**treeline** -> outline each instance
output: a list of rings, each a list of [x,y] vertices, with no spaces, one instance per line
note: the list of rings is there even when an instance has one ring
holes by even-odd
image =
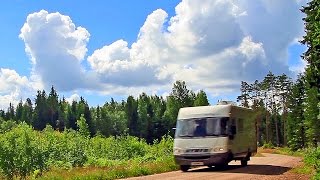
[[[288,76],[284,74],[277,76],[270,71],[261,82],[257,80],[252,84],[242,81],[240,91],[241,89],[241,95],[237,98],[241,105],[245,107],[249,107],[253,109],[257,114],[258,136],[258,141],[260,145],[267,143],[271,143],[278,146],[286,144],[287,140],[286,135],[287,126],[288,106],[289,93],[290,94],[293,82]]]
[[[61,99],[53,86],[48,96],[44,90],[38,92],[33,102],[29,97],[24,102],[21,100],[16,107],[10,104],[8,110],[0,110],[0,129],[8,129],[18,123],[24,122],[31,126],[36,130],[43,130],[48,124],[57,130],[62,131],[66,129],[71,129],[78,130],[77,121],[81,118],[85,119],[86,126],[88,127],[90,135],[116,136],[126,134],[146,139],[147,142],[150,143],[157,139],[161,139],[162,136],[173,132],[171,131],[175,124],[177,115],[179,108],[189,106],[209,105],[206,93],[202,91],[195,93],[187,88],[184,81],[176,81],[173,86],[172,91],[166,99],[162,97],[155,95],[150,96],[145,93],[143,93],[137,97],[129,96],[126,101],[117,102],[112,99],[104,105],[90,108],[86,100],[82,96],[79,101],[74,101],[69,104],[63,96]]]
[[[244,81],[241,82],[241,95],[237,98],[242,106],[251,108],[256,111],[257,119],[257,130],[258,142],[261,146],[266,143],[277,146],[289,146],[293,149],[299,149],[307,147],[316,147],[318,142],[320,142],[320,130],[319,111],[320,105],[313,87],[311,90],[305,75],[300,74],[295,82],[284,74],[277,76],[270,71],[261,82],[257,80],[253,83],[249,83]],[[307,92],[309,91],[313,92],[310,94]]]
[[[287,145],[295,150],[307,147],[315,147],[319,146],[320,140],[320,43],[319,39],[320,29],[319,31],[320,19],[319,15],[320,5],[319,0],[313,0],[300,10],[307,16],[303,19],[305,23],[305,30],[306,34],[301,43],[307,46],[307,51],[301,56],[307,63],[304,73],[299,75],[294,82],[285,75],[276,76],[270,72],[266,76],[262,81],[256,81],[253,83],[241,82],[241,95],[237,98],[243,106],[250,107],[256,110],[257,114],[259,143],[270,143],[274,145]]]

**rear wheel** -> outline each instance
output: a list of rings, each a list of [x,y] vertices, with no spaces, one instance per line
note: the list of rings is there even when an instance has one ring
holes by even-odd
[[[249,161],[251,156],[251,152],[248,152],[247,156],[241,160],[241,165],[243,166],[247,166],[248,165],[248,161]]]
[[[188,165],[180,165],[180,167],[181,171],[186,172],[189,170],[190,166]]]
[[[243,159],[242,161],[241,159],[241,166],[247,166],[248,164],[248,160],[247,159]]]

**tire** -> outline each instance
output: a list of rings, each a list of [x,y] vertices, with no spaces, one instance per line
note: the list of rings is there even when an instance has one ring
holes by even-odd
[[[224,163],[226,164],[221,164],[215,165],[215,168],[219,170],[222,170],[227,169],[228,165],[228,163]]]
[[[251,152],[248,152],[247,156],[241,160],[241,166],[247,166],[248,165],[248,161],[249,161],[251,156]]]
[[[248,164],[248,160],[247,159],[243,159],[242,161],[241,159],[241,166],[247,166]]]
[[[184,172],[187,172],[190,168],[190,166],[188,165],[180,165],[180,170]]]

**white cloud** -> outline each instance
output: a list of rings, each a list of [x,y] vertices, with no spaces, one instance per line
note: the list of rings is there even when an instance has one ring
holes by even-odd
[[[302,14],[299,10],[302,1],[285,0],[281,1],[258,0],[253,3],[248,0],[243,1],[227,0],[204,0],[200,3],[196,0],[182,0],[175,9],[176,14],[170,18],[164,10],[159,9],[150,14],[141,28],[136,41],[131,45],[121,39],[97,49],[86,60],[87,46],[90,35],[85,28],[75,26],[70,17],[59,13],[49,13],[44,10],[30,14],[21,30],[20,38],[25,42],[25,50],[29,55],[33,66],[30,78],[22,77],[12,72],[1,72],[5,82],[0,82],[0,91],[2,91],[1,99],[17,99],[24,84],[30,82],[37,83],[37,86],[49,87],[53,84],[59,91],[82,90],[93,91],[105,94],[136,94],[143,91],[147,92],[164,94],[168,91],[175,80],[185,80],[193,89],[203,89],[215,96],[228,92],[237,92],[241,80],[249,81],[262,78],[269,71],[289,74],[293,71],[299,71],[306,65],[302,63],[296,67],[288,67],[288,47],[303,35],[303,29]],[[84,68],[82,61],[88,61],[89,67]]]
[[[129,48],[127,42],[123,40],[119,40],[113,43],[95,51],[92,55],[87,58],[93,70],[96,71],[98,76],[102,83],[117,85],[125,87],[132,86],[148,86],[154,84],[162,84],[167,81],[166,77],[159,77],[157,74],[159,67],[159,61],[164,59],[162,58],[166,56],[166,50],[161,47],[165,47],[163,33],[163,24],[167,16],[167,14],[162,10],[157,10],[148,16],[143,26],[141,27],[137,42],[133,43],[132,48]]]
[[[87,50],[86,46],[90,35],[88,31],[84,28],[75,26],[70,17],[56,13],[49,13],[42,9],[40,12],[33,13],[28,16],[26,21],[22,28],[19,36],[25,43],[26,48],[25,49],[30,56],[33,66],[33,74],[41,80],[46,87],[53,85],[60,90],[70,90],[80,88],[89,88],[93,82],[85,73],[84,69],[81,66],[81,61],[83,60]]]
[[[250,81],[261,78],[270,70],[276,73],[290,73],[289,67],[287,63],[287,48],[298,37],[302,35],[303,27],[298,4],[293,1],[270,2],[265,0],[261,0],[253,4],[248,1],[218,0],[214,1],[205,0],[200,3],[194,0],[183,0],[176,8],[176,15],[167,20],[168,14],[162,10],[157,10],[150,14],[141,28],[137,40],[130,48],[125,40],[120,40],[95,52],[88,58],[94,70],[99,72],[104,81],[116,85],[120,85],[124,87],[146,86],[163,83],[162,78],[169,84],[177,80],[184,80],[197,89],[200,87],[208,90],[213,94],[238,91],[240,80]],[[116,53],[116,58],[112,58],[111,53]]]
[[[20,100],[23,99],[23,100],[31,96],[30,95],[30,94],[35,92],[38,88],[41,88],[41,84],[40,84],[28,79],[26,76],[20,76],[16,71],[8,69],[1,68],[0,71],[0,109],[6,109],[9,105],[9,103],[12,103],[13,105],[17,105]]]
[[[66,101],[70,104],[72,104],[73,100],[74,101],[78,102],[80,99],[80,94],[79,96],[76,92],[75,94],[73,94],[68,98],[66,98]]]
[[[212,54],[217,53],[226,48],[233,47],[239,45],[244,35],[240,28],[240,26],[236,21],[238,16],[243,13],[233,2],[232,0],[218,0],[214,1],[206,0],[199,3],[198,1],[190,0],[184,0],[176,8],[176,15],[170,19],[170,25],[168,28],[168,37],[170,46],[178,50],[179,53],[186,53],[193,52],[199,57]]]

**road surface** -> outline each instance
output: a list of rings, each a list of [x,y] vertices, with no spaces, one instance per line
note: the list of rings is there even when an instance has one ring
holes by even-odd
[[[215,168],[200,167],[191,169],[187,172],[176,171],[172,172],[132,178],[127,178],[127,180],[191,180],[205,180],[209,179],[226,180],[244,180],[257,179],[261,180],[286,179],[290,180],[299,179],[305,180],[310,178],[306,175],[300,175],[289,172],[288,171],[301,163],[301,158],[283,155],[275,154],[271,154],[263,153],[263,157],[251,157],[251,159],[248,163],[248,166],[244,167],[240,167],[240,161],[233,162],[235,161],[230,162],[228,167],[224,170],[219,170]]]

